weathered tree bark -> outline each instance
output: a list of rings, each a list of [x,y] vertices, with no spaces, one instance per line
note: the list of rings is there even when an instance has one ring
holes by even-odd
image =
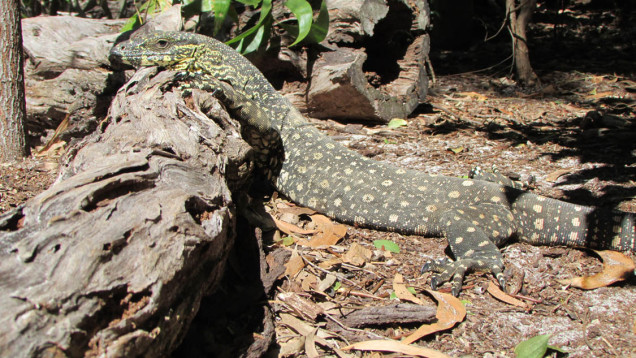
[[[26,153],[24,123],[26,111],[25,106],[24,80],[21,23],[20,21],[19,0],[3,0],[0,4],[0,46],[1,50],[0,56],[0,162],[12,161],[24,157]]]
[[[520,0],[517,7],[516,0],[506,0],[506,10],[508,17],[510,31],[512,36],[513,46],[513,55],[516,75],[518,80],[522,83],[528,85],[533,85],[538,81],[538,77],[532,68],[529,56],[529,51],[527,41],[526,29],[536,6],[536,0]]]
[[[100,121],[104,119],[109,105],[115,92],[125,81],[123,73],[111,72],[108,56],[110,49],[120,35],[119,30],[126,20],[103,20],[88,19],[70,16],[54,16],[23,19],[24,48],[28,59],[25,70],[26,74],[27,116],[26,127],[30,134],[37,137],[43,135],[47,129],[55,129],[64,120],[66,129],[60,133],[60,138],[67,141],[71,138],[80,138],[94,131]],[[181,25],[180,6],[174,6],[169,10],[157,16],[157,21],[152,22],[153,28],[163,30],[179,30]]]
[[[230,119],[216,100],[206,93],[196,91],[186,101],[170,86],[174,73],[145,69],[138,72],[114,100],[108,117],[96,132],[72,148],[59,178],[52,187],[20,207],[0,217],[0,349],[5,356],[107,356],[111,357],[164,356],[178,345],[197,310],[202,297],[216,285],[224,270],[227,255],[233,243],[235,218],[229,186],[241,186],[250,171],[249,148],[240,138]],[[224,131],[209,116],[224,124]]]

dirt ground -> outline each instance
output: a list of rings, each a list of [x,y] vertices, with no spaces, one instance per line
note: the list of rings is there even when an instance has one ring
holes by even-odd
[[[549,12],[540,13],[532,32],[541,46],[533,48],[542,86],[523,90],[497,69],[484,72],[455,75],[458,67],[481,68],[478,63],[467,63],[467,57],[493,62],[478,56],[483,47],[464,54],[437,52],[431,55],[437,74],[426,105],[408,121],[408,125],[395,129],[331,122],[316,122],[317,126],[343,144],[369,157],[429,173],[456,176],[466,175],[473,166],[496,167],[503,173],[529,183],[532,192],[580,204],[613,207],[636,214],[636,84],[633,48],[623,48],[610,13],[599,12],[598,18],[572,16],[580,25],[577,33],[562,34],[568,41],[561,41],[559,57],[550,53],[557,47],[550,36],[550,25],[539,21],[548,17]],[[598,273],[603,265],[591,251],[556,247],[537,247],[513,242],[503,248],[509,281],[516,282],[531,309],[523,309],[501,302],[484,290],[491,276],[477,273],[467,276],[460,298],[468,311],[465,320],[451,329],[424,338],[417,343],[453,356],[470,357],[512,357],[516,344],[536,335],[551,334],[549,344],[560,347],[572,357],[636,357],[636,280],[633,276],[626,281],[606,287],[587,291],[566,287],[555,280]],[[281,244],[277,241],[265,241],[264,246],[270,251],[279,248],[300,254],[312,262],[293,277],[287,276],[278,281],[276,293],[291,292],[318,305],[343,310],[390,305],[393,277],[400,272],[419,298],[432,305],[434,301],[422,291],[430,286],[430,273],[420,274],[421,265],[430,260],[445,257],[446,240],[368,230],[349,226],[345,237],[328,250]],[[282,323],[284,313],[296,314],[309,328],[334,334],[330,337],[342,346],[360,340],[403,337],[420,324],[385,323],[358,329],[344,329],[322,315],[311,321],[282,303],[279,295],[260,297],[243,281],[230,274],[224,284],[224,294],[240,296],[255,295],[252,300],[269,300],[276,323],[276,341],[280,347],[294,343],[301,335]],[[56,158],[33,156],[18,164],[0,166],[0,211],[7,211],[48,187],[56,179]],[[217,322],[222,327],[209,332],[204,328],[186,338],[186,343],[199,342],[197,349],[182,347],[181,352],[228,357],[234,356],[238,345],[260,339],[247,322],[251,310]],[[326,270],[337,275],[340,289],[320,291],[303,279],[312,275],[324,281],[326,274],[320,265],[349,251],[354,243],[375,252],[373,258],[361,266],[337,265]],[[596,45],[606,48],[584,57],[568,55],[581,50],[586,26],[598,27],[599,22],[607,24],[596,37]],[[400,248],[400,253],[389,256],[377,253],[372,241],[380,239],[394,241]],[[291,205],[278,198],[267,203],[273,211]],[[302,214],[298,225],[310,225]],[[284,348],[275,348],[270,352],[273,357]],[[493,44],[491,53],[502,45]],[[321,355],[335,354],[326,349]],[[296,352],[305,350],[301,343]]]

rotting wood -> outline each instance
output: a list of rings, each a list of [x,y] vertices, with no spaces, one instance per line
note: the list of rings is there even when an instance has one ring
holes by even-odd
[[[60,176],[54,185],[22,206],[0,217],[0,351],[7,356],[39,356],[61,354],[68,356],[164,356],[178,345],[197,310],[202,297],[214,288],[224,271],[226,258],[234,240],[235,216],[229,186],[240,186],[250,174],[249,149],[232,126],[222,129],[209,118],[217,118],[227,126],[231,121],[218,102],[207,93],[196,91],[186,101],[170,86],[174,73],[145,69],[139,71],[115,99],[107,119],[96,132],[72,148]]]
[[[427,306],[405,303],[399,303],[386,306],[376,307],[369,307],[358,310],[345,315],[342,319],[347,326],[358,328],[368,326],[379,326],[387,324],[429,323],[434,321],[437,309],[433,303]]]
[[[429,50],[429,38],[426,32],[429,25],[429,8],[424,1],[394,1],[387,4],[380,1],[359,0],[351,2],[336,1],[329,3],[330,29],[326,40],[329,44],[329,50],[320,53],[312,64],[310,85],[307,91],[307,104],[308,114],[313,117],[361,121],[373,121],[388,122],[394,118],[406,118],[424,101],[428,85],[425,65]]]
[[[349,120],[371,120],[387,122],[394,118],[406,118],[424,100],[427,88],[427,82],[425,66],[425,56],[428,52],[428,35],[422,35],[414,40],[409,46],[403,59],[397,62],[401,71],[395,80],[376,88],[369,83],[363,67],[367,57],[363,50],[356,49],[340,48],[333,52],[324,53],[315,63],[311,84],[308,93],[308,107],[310,115],[317,118],[335,118]]]

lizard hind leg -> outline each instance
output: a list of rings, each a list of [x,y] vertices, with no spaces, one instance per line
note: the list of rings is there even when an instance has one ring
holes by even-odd
[[[472,271],[485,271],[490,272],[495,276],[501,287],[505,288],[505,279],[503,273],[504,266],[502,255],[497,246],[504,243],[509,236],[515,231],[511,213],[504,206],[487,204],[476,207],[471,207],[463,209],[453,209],[448,211],[441,216],[441,222],[455,261],[451,261],[447,259],[428,262],[423,266],[422,271],[433,271],[437,273],[431,278],[431,288],[436,289],[440,284],[452,280],[451,287],[451,293],[456,296],[460,293],[465,273]]]
[[[472,179],[479,180],[487,181],[514,188],[518,189],[525,190],[532,184],[534,178],[530,178],[530,181],[524,181],[514,180],[500,173],[498,169],[493,166],[492,169],[485,170],[478,166],[470,170],[468,177]]]

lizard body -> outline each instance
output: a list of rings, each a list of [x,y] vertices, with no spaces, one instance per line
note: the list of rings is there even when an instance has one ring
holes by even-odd
[[[417,171],[397,167],[364,157],[338,144],[310,125],[290,102],[276,91],[257,68],[227,45],[209,37],[181,32],[155,32],[118,44],[111,52],[112,56],[132,66],[159,66],[181,71],[190,79],[193,87],[216,91],[245,126],[244,137],[257,151],[257,162],[277,189],[292,200],[347,223],[410,234],[446,236],[456,261],[436,263],[427,266],[441,273],[432,278],[432,286],[453,279],[453,294],[458,295],[466,271],[470,269],[490,270],[503,286],[503,260],[498,247],[512,237],[537,245],[560,245],[636,251],[635,218],[633,214],[577,205],[533,194],[519,189],[489,181],[430,175]]]

